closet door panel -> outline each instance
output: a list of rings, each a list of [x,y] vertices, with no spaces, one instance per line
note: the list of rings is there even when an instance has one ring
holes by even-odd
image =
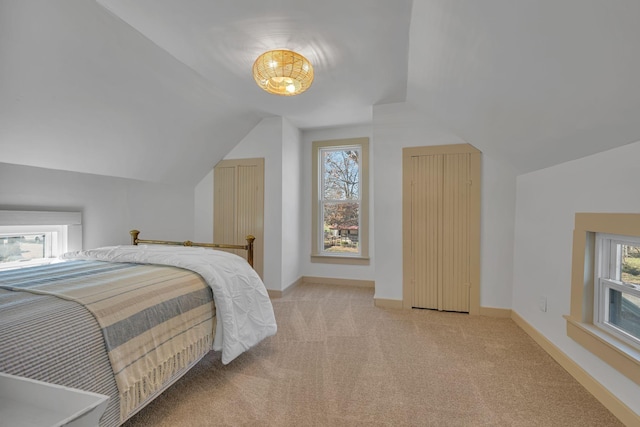
[[[468,312],[469,308],[469,189],[470,184],[469,171],[469,154],[452,154],[444,156],[442,204],[443,213],[442,218],[442,264],[441,299],[440,310]]]
[[[442,237],[442,230],[439,225],[442,220],[442,212],[440,200],[442,196],[442,166],[443,156],[421,156],[412,158],[412,246],[411,250],[414,286],[413,287],[413,307],[422,308],[438,309],[440,305],[440,299],[439,284],[441,280],[439,265],[441,261],[439,248]]]
[[[479,314],[480,308],[480,271],[479,267],[480,249],[480,152],[469,144],[439,146],[409,147],[403,149],[403,307],[422,308]]]
[[[236,243],[235,223],[236,213],[236,167],[223,167],[219,166],[214,169],[214,240],[218,243]]]
[[[240,165],[237,170],[238,182],[240,183],[237,194],[236,241],[243,245],[246,241],[246,236],[250,234],[255,236],[259,236],[263,235],[263,208],[264,204],[263,173],[262,168],[258,165]],[[262,277],[263,265],[263,246],[262,242],[257,242],[255,249],[254,260],[254,268]]]

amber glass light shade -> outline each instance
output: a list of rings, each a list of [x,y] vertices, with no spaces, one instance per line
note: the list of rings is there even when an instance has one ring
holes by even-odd
[[[288,50],[273,50],[264,53],[257,58],[253,66],[253,75],[256,82],[263,90],[276,95],[289,96],[297,95],[307,90],[312,84],[314,77],[314,73],[312,65],[305,57],[295,52]]]

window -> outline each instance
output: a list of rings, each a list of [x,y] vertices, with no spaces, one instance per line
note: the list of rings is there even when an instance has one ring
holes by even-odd
[[[597,281],[594,296],[594,324],[617,337],[633,345],[640,345],[640,238],[596,233],[596,251]]]
[[[19,268],[28,266],[45,264],[53,262],[64,252],[81,249],[82,236],[81,217],[80,212],[45,212],[23,211],[0,211],[0,270]]]
[[[637,317],[638,275],[633,272],[636,261],[634,251],[640,247],[640,214],[604,213],[576,213],[575,218],[575,226],[573,236],[573,254],[571,280],[571,302],[570,315],[566,316],[568,336],[634,382],[640,385],[640,345],[638,341]]]
[[[321,148],[319,153],[321,186],[319,200],[321,220],[323,227],[323,243],[320,249],[323,254],[353,254],[360,255],[360,248],[358,240],[358,233],[360,226],[360,208],[361,202],[359,158],[362,154],[359,146],[336,148]]]
[[[328,141],[317,141],[313,143],[313,206],[312,261],[323,262],[354,263],[368,263],[368,138],[357,138],[353,139]]]

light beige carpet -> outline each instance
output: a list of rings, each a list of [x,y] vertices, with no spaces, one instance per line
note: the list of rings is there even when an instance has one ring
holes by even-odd
[[[282,298],[273,300],[279,330],[277,335],[266,340],[226,366],[222,365],[218,353],[210,353],[184,377],[127,423],[126,427],[149,426],[481,426],[616,426],[623,425],[511,320],[423,310],[388,310],[373,307],[373,289],[320,285],[302,285]]]

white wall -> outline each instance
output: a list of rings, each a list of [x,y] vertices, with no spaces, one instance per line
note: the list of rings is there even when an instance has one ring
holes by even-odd
[[[372,146],[375,226],[373,230],[375,239],[375,266],[376,298],[402,300],[402,148],[406,147],[469,143],[473,145],[473,141],[465,141],[433,121],[425,114],[406,103],[381,105],[374,108],[373,142]],[[512,168],[483,152],[482,159],[481,269],[481,307],[511,308],[512,255],[515,196],[515,173]]]
[[[107,245],[130,244],[129,229],[140,229],[142,238],[170,240],[185,240],[193,238],[194,197],[192,189],[187,187],[175,187],[134,180],[16,165],[0,163],[0,209],[81,211],[83,219],[83,232],[84,248],[93,248]]]
[[[76,0],[31,0],[27,1],[0,1],[0,162],[150,181],[194,186],[207,172],[212,165],[224,156],[259,120],[258,113],[248,113],[238,105],[239,100],[224,97],[204,78],[94,1]]]
[[[224,159],[265,158],[265,245],[264,280],[266,287],[271,290],[284,290],[302,276],[314,276],[351,279],[374,280],[373,260],[371,266],[348,266],[310,263],[311,235],[311,143],[315,140],[334,139],[371,136],[370,126],[358,126],[301,132],[285,119],[277,117],[262,120]],[[197,239],[208,239],[213,233],[213,170],[195,187],[195,233]],[[373,230],[374,216],[372,211],[369,219]],[[373,249],[374,239],[372,232],[370,240]]]
[[[195,203],[194,212],[194,241],[201,242],[214,242],[213,222],[214,186],[214,172],[213,168],[196,186],[194,190]]]
[[[302,152],[300,131],[281,116],[262,120],[233,150],[226,155],[224,159],[265,158],[265,164],[264,269],[264,283],[269,290],[282,290],[296,281],[301,276],[301,241],[300,236],[301,224],[300,205],[303,194],[307,194],[302,184]],[[214,176],[213,170],[195,187],[195,236],[209,241],[213,235],[213,200]]]
[[[374,107],[374,124],[302,131],[302,135],[285,120],[278,118],[265,119],[224,158],[231,159],[265,157],[265,284],[269,290],[284,290],[301,276],[309,276],[376,281],[376,298],[402,300],[402,147],[454,144],[465,142],[408,104],[402,103]],[[370,136],[370,250],[371,260],[369,265],[342,265],[311,262],[311,146],[313,141],[350,138]],[[484,153],[482,166],[481,279],[481,306],[486,307],[511,308],[511,291],[513,248],[513,228],[515,213],[515,173],[509,166]],[[213,213],[212,179],[211,173],[196,188],[196,234],[210,234]]]
[[[562,316],[570,312],[571,265],[572,259],[572,238],[575,212],[608,212],[635,213],[640,211],[637,181],[638,160],[640,156],[640,141],[632,144],[598,154],[520,176],[517,180],[517,200],[514,254],[513,309],[527,321],[633,410],[640,415],[640,386],[627,379],[566,336],[566,324]],[[541,296],[547,297],[548,312],[538,310],[538,301]]]
[[[509,165],[483,152],[482,159],[481,237],[481,307],[511,308],[512,297],[513,261],[513,245],[515,221],[516,191],[516,174],[514,169]]]
[[[305,171],[300,131],[287,120],[283,120],[282,135],[282,221],[282,275],[281,279],[282,289],[286,288],[296,281],[301,275],[301,268],[304,250],[301,237],[305,234],[302,228],[301,206],[307,198],[303,196],[310,193],[302,186],[302,171]]]

